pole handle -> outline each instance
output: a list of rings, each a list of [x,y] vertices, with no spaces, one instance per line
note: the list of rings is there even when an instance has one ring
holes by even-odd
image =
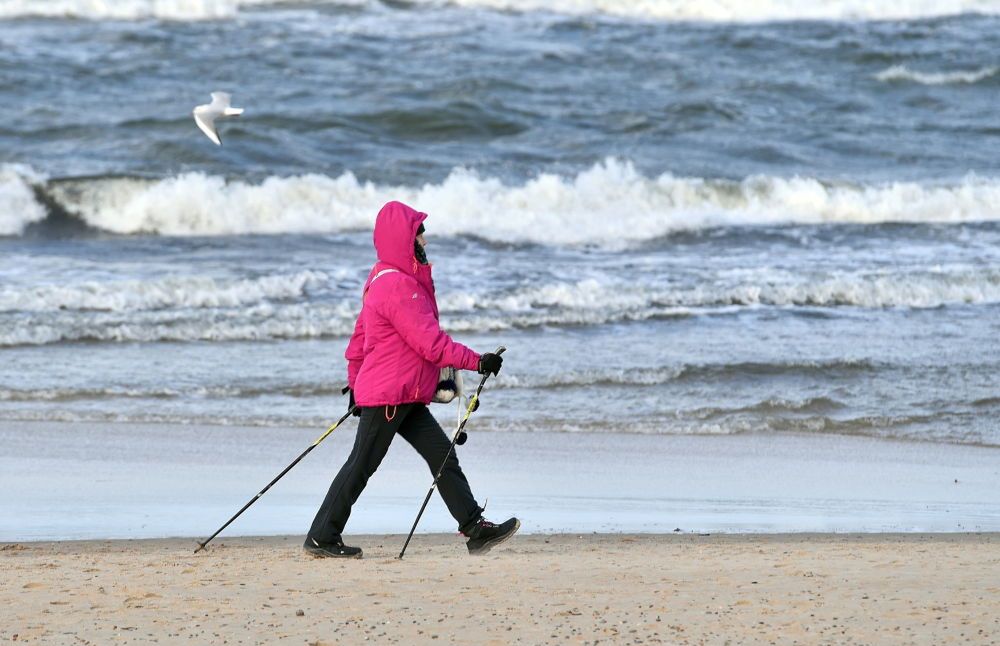
[[[478,409],[478,396],[488,375],[483,377],[483,379],[474,396],[477,405],[472,404],[473,400],[470,397],[470,409],[467,416]],[[460,445],[464,445],[468,439],[468,434],[464,430],[460,430],[456,438],[455,444]],[[499,346],[495,352],[498,356],[503,354],[507,348],[503,346]]]

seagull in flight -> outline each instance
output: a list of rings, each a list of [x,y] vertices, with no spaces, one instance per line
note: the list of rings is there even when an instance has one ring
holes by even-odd
[[[211,93],[212,100],[211,104],[200,105],[194,108],[193,115],[197,125],[205,135],[217,145],[222,145],[215,124],[215,119],[237,116],[243,113],[244,109],[231,107],[230,102],[230,93],[218,91]]]

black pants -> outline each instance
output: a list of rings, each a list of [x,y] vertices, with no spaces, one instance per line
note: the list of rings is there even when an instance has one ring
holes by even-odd
[[[333,482],[312,524],[308,537],[322,543],[340,539],[353,505],[385,456],[394,436],[398,433],[413,446],[428,464],[432,474],[440,467],[452,443],[425,405],[417,403],[386,407],[363,407],[353,450]],[[438,491],[460,528],[478,519],[482,511],[472,494],[468,482],[461,469],[453,450],[438,482]]]

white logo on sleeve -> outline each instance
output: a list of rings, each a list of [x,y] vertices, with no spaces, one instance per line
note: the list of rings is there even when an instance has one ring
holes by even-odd
[[[415,299],[419,298],[417,293],[413,293],[412,297],[410,298]]]

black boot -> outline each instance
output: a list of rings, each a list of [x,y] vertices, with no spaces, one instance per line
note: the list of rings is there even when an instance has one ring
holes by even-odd
[[[303,547],[310,554],[316,557],[323,558],[362,558],[362,548],[347,546],[339,539],[333,542],[321,543],[311,538],[307,538]]]
[[[520,521],[516,518],[511,518],[499,525],[486,520],[482,517],[462,528],[462,533],[468,538],[467,547],[470,554],[477,555],[487,553],[494,547],[504,542],[516,533],[520,526]]]

